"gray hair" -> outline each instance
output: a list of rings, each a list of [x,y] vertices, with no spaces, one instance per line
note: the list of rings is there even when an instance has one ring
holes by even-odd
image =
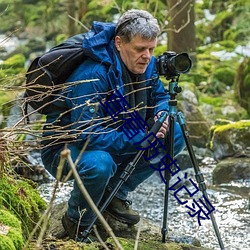
[[[157,20],[148,12],[144,10],[139,10],[131,9],[133,10],[129,10],[122,15],[119,19],[116,28],[116,36],[120,36],[126,43],[130,42],[135,35],[139,35],[143,38],[148,40],[152,40],[156,38],[160,33],[160,29]]]

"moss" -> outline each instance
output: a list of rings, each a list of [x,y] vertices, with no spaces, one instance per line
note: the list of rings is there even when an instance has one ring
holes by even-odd
[[[4,64],[3,62],[2,67],[3,71],[4,69],[8,69],[12,67],[19,68],[23,68],[25,63],[25,58],[23,54],[17,54],[13,56],[4,61]]]
[[[0,107],[2,111],[3,109],[3,105],[10,101],[15,99],[16,97],[16,93],[9,91],[0,91]],[[7,105],[11,106],[10,104]]]
[[[223,83],[229,86],[232,86],[234,82],[235,74],[235,70],[233,69],[231,69],[227,67],[222,67],[220,68],[219,68],[214,71],[214,76],[213,74],[214,79],[216,79],[222,83]]]
[[[33,229],[35,224],[40,218],[40,211],[45,209],[46,205],[45,201],[41,198],[37,191],[28,183],[22,180],[15,180],[8,176],[3,176],[0,180],[0,206],[2,205],[17,217],[21,222],[23,233],[25,238],[27,238],[29,234]]]
[[[172,250],[183,250],[183,248],[175,243],[168,243],[167,245],[167,249]]]
[[[240,65],[237,71],[237,76],[236,76],[234,85],[235,89],[235,95],[241,106],[245,108],[250,116],[250,104],[249,100],[250,88],[250,59],[248,58],[246,58]]]
[[[6,210],[2,209],[0,211],[0,221],[6,225],[17,229],[17,230],[21,230],[21,224],[19,220],[12,214]]]
[[[214,134],[215,133],[223,132],[234,129],[240,130],[242,129],[249,128],[250,126],[250,121],[238,121],[240,122],[230,123],[225,125],[219,126],[221,125],[215,126]]]
[[[221,107],[224,102],[224,101],[223,97],[219,96],[217,97],[213,97],[206,95],[201,95],[199,98],[200,103],[204,103],[209,104],[215,107]]]
[[[234,51],[238,44],[233,40],[222,40],[224,41],[219,41],[218,44],[226,49],[226,51],[230,52]]]
[[[24,242],[22,234],[21,224],[19,220],[12,214],[6,210],[1,209],[0,212],[0,222],[2,225],[10,227],[8,230],[7,234],[1,235],[0,233],[0,249],[21,249],[23,245]]]
[[[24,244],[24,240],[22,235],[22,231],[20,230],[21,231],[16,231],[16,229],[12,228],[11,228],[7,236],[11,239],[16,249],[21,249]]]
[[[249,129],[250,127],[250,120],[244,120],[242,121],[234,122],[223,125],[216,125],[212,126],[210,132],[210,136],[211,138],[209,147],[212,151],[214,148],[214,144],[215,138],[222,144],[227,144],[229,148],[228,150],[232,150],[232,152],[234,147],[236,146],[233,144],[237,142],[246,143],[250,141],[250,131]],[[230,136],[227,135],[234,131],[235,137],[234,135],[235,140],[232,142],[230,142]],[[245,131],[249,130],[249,132],[249,133],[245,132]]]
[[[233,121],[237,121],[242,120],[250,118],[249,117],[246,110],[242,107],[240,105],[236,100],[233,92],[231,91],[227,91],[221,95],[211,96],[205,93],[199,93],[198,97],[200,105],[205,104],[207,104],[213,106],[212,113],[211,113],[207,115],[209,119],[213,121],[220,118],[223,119],[227,119]],[[232,110],[236,110],[234,112],[230,111],[230,107],[232,107],[231,111]],[[226,108],[228,105],[229,106],[228,113]]]
[[[26,73],[25,66],[25,56],[22,54],[16,54],[6,60],[1,64],[0,83],[0,84],[4,86],[5,84],[8,86],[20,86],[25,80],[25,71]]]
[[[0,249],[7,250],[16,250],[15,246],[12,240],[6,235],[1,235],[0,233]]]
[[[151,240],[149,239],[150,240],[139,241],[138,248],[140,250],[153,250],[151,249],[158,250],[199,250],[203,249],[204,250],[206,248],[198,247],[191,245],[180,243],[171,242],[163,243],[160,241]],[[133,250],[134,248],[135,242],[133,239],[129,239],[119,238],[118,239],[124,250]],[[107,241],[109,243],[113,245],[113,241],[110,237]]]

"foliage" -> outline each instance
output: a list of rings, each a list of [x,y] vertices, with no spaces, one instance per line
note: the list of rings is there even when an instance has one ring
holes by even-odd
[[[0,209],[0,226],[7,232],[5,233],[1,233],[0,236],[0,249],[10,250],[21,249],[23,245],[24,241],[22,234],[21,224],[17,217],[12,214],[8,211],[4,209]]]
[[[235,95],[241,106],[244,107],[247,111],[250,116],[249,92],[250,94],[250,59],[248,58],[246,58],[241,64],[239,68],[238,69],[237,75],[235,81]]]
[[[209,95],[204,93],[200,93],[199,96],[199,101],[201,110],[205,109],[206,117],[209,120],[213,121],[219,119],[225,119],[226,116],[228,120],[235,121],[237,121],[245,119],[248,119],[248,115],[245,109],[240,106],[237,102],[237,100],[235,100],[234,95],[232,92],[227,90],[226,92],[220,95],[214,96]],[[209,113],[208,109],[211,109]]]
[[[23,180],[14,179],[14,178],[8,175],[2,174],[0,181],[0,207],[3,207],[7,209],[19,219],[22,223],[22,227],[23,233],[26,239],[30,231],[31,232],[34,227],[36,222],[40,219],[40,211],[45,209],[46,205],[44,200],[40,197],[38,193],[27,181]]]
[[[246,0],[241,0],[237,1],[231,0],[227,1],[215,0],[217,1],[204,0],[201,4],[197,4],[196,9],[196,13],[198,13],[198,20],[200,20],[197,25],[198,37],[200,42],[208,43],[213,42],[225,40],[231,40],[239,44],[244,45],[249,42],[250,32],[249,27],[245,24],[250,22],[250,17],[249,13],[250,7],[250,2]],[[209,12],[210,16],[204,14],[204,10]]]
[[[0,85],[4,86],[5,85],[9,86],[13,85],[14,86],[21,85],[23,82],[22,76],[25,71],[24,64],[25,66],[25,58],[23,54],[16,54],[4,61],[1,66],[2,70],[0,72]]]
[[[213,75],[214,79],[218,80],[219,82],[223,83],[227,86],[232,86],[234,82],[235,74],[235,73],[234,69],[230,69],[229,67],[221,67],[214,70]]]

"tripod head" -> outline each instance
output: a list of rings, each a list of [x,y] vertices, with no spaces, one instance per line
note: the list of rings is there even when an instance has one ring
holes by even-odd
[[[170,82],[169,83],[169,89],[168,89],[170,96],[170,100],[176,99],[175,98],[175,96],[182,91],[182,89],[179,85],[178,87],[179,76],[175,77],[177,78],[172,78]]]

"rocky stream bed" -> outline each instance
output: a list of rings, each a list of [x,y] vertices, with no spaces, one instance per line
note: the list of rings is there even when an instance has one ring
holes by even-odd
[[[228,184],[212,185],[212,171],[215,166],[215,161],[209,157],[205,157],[201,162],[201,170],[204,176],[207,187],[207,192],[211,203],[215,209],[214,214],[226,250],[250,250],[250,202],[249,198],[250,184],[250,180],[240,181],[234,181]],[[173,195],[173,191],[170,191],[168,209],[168,226],[169,232],[168,237],[177,242],[181,242],[192,243],[192,239],[198,239],[203,247],[205,247],[216,250],[220,249],[213,227],[211,220],[201,220],[201,226],[198,225],[197,217],[189,217],[188,210],[185,206],[179,205],[176,199]],[[129,197],[133,202],[133,208],[139,211],[141,217],[148,219],[153,224],[157,227],[160,233],[164,208],[164,195],[165,191],[164,184],[157,173],[140,186],[135,192],[131,193]],[[58,204],[68,199],[73,184],[70,182],[63,185],[58,191],[55,203]],[[54,183],[53,181],[41,185],[39,189],[42,196],[46,201],[49,201]],[[193,168],[186,168],[181,174],[187,172],[190,179],[195,180]],[[177,194],[180,199],[191,200],[185,192]],[[176,182],[175,178],[171,178],[170,184]],[[201,193],[199,190],[196,197],[201,197]]]

